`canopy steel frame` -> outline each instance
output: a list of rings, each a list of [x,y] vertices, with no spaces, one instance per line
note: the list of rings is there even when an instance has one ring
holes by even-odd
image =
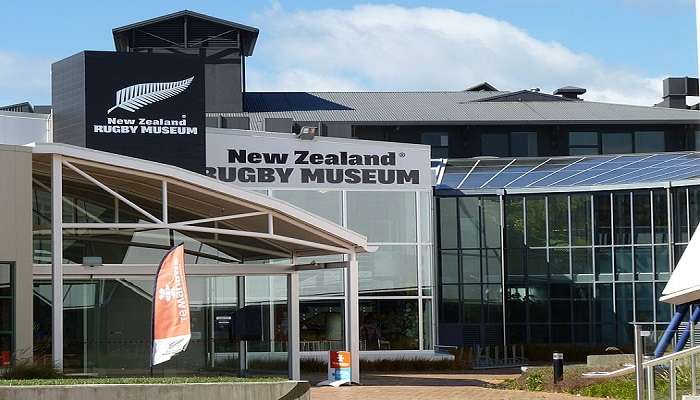
[[[357,252],[375,250],[366,244],[366,238],[278,200],[263,198],[234,188],[226,189],[221,183],[169,166],[66,145],[40,144],[34,148],[35,155],[50,156],[51,208],[53,216],[63,216],[63,204],[77,209],[77,205],[63,196],[64,180],[74,179],[70,176],[64,176],[64,167],[113,196],[116,208],[121,201],[148,221],[135,223],[103,223],[92,214],[88,217],[95,222],[83,223],[64,223],[62,217],[51,219],[51,264],[34,265],[35,279],[50,279],[52,290],[52,361],[58,372],[63,370],[63,343],[64,339],[63,310],[63,276],[73,279],[97,279],[154,276],[157,265],[106,264],[96,267],[74,264],[63,264],[63,238],[66,230],[114,233],[119,230],[132,229],[143,230],[166,229],[175,231],[209,233],[222,242],[221,236],[254,238],[260,240],[261,246],[229,244],[259,254],[261,258],[288,258],[292,263],[233,263],[188,265],[188,274],[195,276],[287,275],[288,303],[291,320],[289,327],[289,379],[300,379],[299,322],[299,271],[314,269],[345,268],[349,277],[345,281],[348,298],[346,305],[346,349],[354,353],[352,362],[353,380],[359,382],[359,312]],[[223,201],[246,210],[238,213],[173,222],[169,221],[170,194],[173,187],[205,193],[218,201]],[[148,179],[160,186],[162,212],[160,218],[86,171],[82,167],[102,169]],[[256,217],[266,218],[265,229],[261,231],[221,228],[216,224]],[[297,264],[297,258],[312,254],[344,254],[348,261],[340,262]],[[274,227],[275,223],[286,222],[286,232],[296,234],[295,228],[299,228],[297,237],[282,234]],[[41,174],[45,174],[46,163],[39,159],[36,164],[42,167]],[[320,238],[324,243],[303,238],[307,234],[312,238]],[[215,227],[199,226],[213,221]],[[126,164],[130,167],[120,167],[115,164]]]

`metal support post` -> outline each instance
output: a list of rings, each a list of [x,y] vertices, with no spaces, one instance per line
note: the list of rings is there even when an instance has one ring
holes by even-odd
[[[292,272],[287,275],[287,296],[288,318],[288,343],[287,347],[288,355],[288,372],[290,380],[300,380],[300,333],[299,310],[299,277],[297,272]]]
[[[697,387],[696,364],[696,355],[692,353],[691,358],[691,395],[697,395]],[[695,327],[695,322],[692,317],[695,311],[695,306],[691,304],[691,313],[690,311],[691,316],[689,329],[690,335],[690,346],[691,348],[695,347],[694,333]]]
[[[642,327],[639,325],[634,325],[634,340],[635,362],[636,384],[636,400],[644,400],[644,383],[643,358],[643,352],[644,352],[641,333]]]
[[[346,307],[346,313],[345,317],[346,321],[346,350],[351,352],[351,366],[352,382],[356,383],[360,383],[360,374],[359,363],[360,351],[359,328],[359,302],[358,293],[359,287],[357,255],[354,252],[349,255],[349,263],[347,268],[346,283],[347,290]]]
[[[654,367],[648,367],[646,372],[647,374],[647,399],[650,400],[654,400],[655,398],[655,372]],[[651,359],[651,357],[647,358]]]
[[[51,180],[52,210],[51,216],[52,226],[52,266],[51,270],[52,274],[52,360],[54,368],[59,372],[63,371],[63,284],[63,251],[62,228],[63,203],[62,186],[62,156],[53,154],[52,159],[52,175]]]
[[[675,360],[670,360],[670,374],[669,378],[670,382],[670,398],[675,400],[677,397],[677,376],[676,371]]]
[[[244,377],[247,373],[247,342],[244,340],[239,340],[239,375]],[[236,277],[237,285],[237,304],[239,312],[246,305],[245,293],[246,290],[245,285],[245,277],[243,276]]]

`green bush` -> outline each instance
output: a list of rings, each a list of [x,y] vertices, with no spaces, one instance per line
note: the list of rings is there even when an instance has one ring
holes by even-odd
[[[537,372],[529,373],[526,378],[526,382],[525,386],[528,391],[542,391],[544,388],[544,383],[543,378],[541,374]]]
[[[51,365],[47,365],[24,363],[20,363],[10,367],[2,373],[2,379],[26,380],[27,379],[55,379],[60,377],[60,375]]]

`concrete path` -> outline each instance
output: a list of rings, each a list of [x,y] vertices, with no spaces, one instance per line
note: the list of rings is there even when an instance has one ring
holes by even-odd
[[[472,399],[489,400],[511,400],[520,399],[533,400],[537,399],[544,400],[556,399],[569,400],[577,399],[584,400],[589,398],[559,393],[543,393],[490,389],[483,386],[499,383],[508,378],[513,378],[517,376],[512,370],[505,371],[495,370],[490,372],[460,373],[383,374],[379,373],[363,375],[361,386],[343,387],[337,389],[328,387],[312,387],[311,394],[311,400],[356,400],[360,399],[401,400],[458,400]],[[310,376],[305,378],[315,383],[318,379]]]

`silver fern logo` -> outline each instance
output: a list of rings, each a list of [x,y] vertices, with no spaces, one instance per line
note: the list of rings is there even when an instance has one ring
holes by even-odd
[[[107,114],[111,113],[114,109],[120,108],[130,112],[134,112],[146,106],[162,100],[168,99],[181,93],[187,89],[193,80],[194,76],[187,79],[171,82],[149,83],[142,83],[126,87],[117,91],[116,96],[115,106],[107,110]]]

